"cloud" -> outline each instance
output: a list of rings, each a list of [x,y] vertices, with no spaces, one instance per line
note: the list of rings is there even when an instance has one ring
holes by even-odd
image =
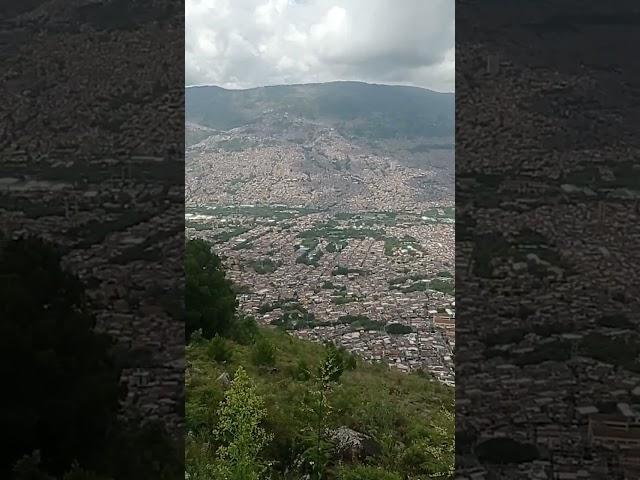
[[[357,80],[371,82],[415,85],[440,91],[454,91],[454,49],[455,33],[454,0],[186,0],[186,54],[185,71],[187,84],[214,84],[229,88],[246,88],[274,84],[320,82],[336,80]]]

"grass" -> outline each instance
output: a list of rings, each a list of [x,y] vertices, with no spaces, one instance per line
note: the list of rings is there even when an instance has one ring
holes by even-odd
[[[345,371],[338,386],[329,398],[333,410],[327,421],[333,427],[345,426],[373,436],[381,445],[381,453],[369,460],[369,464],[405,478],[428,478],[437,471],[446,470],[453,464],[454,420],[454,391],[450,387],[416,374],[404,374],[380,364],[369,364],[358,361],[356,369]],[[252,348],[231,342],[232,354],[229,361],[223,364],[214,363],[207,354],[207,342],[187,346],[186,403],[187,429],[189,433],[187,443],[187,463],[202,461],[202,455],[215,455],[215,445],[206,447],[206,435],[216,426],[218,405],[223,397],[223,389],[217,379],[224,372],[231,376],[239,366],[243,366],[256,385],[259,394],[263,397],[267,410],[265,428],[275,436],[264,453],[265,460],[275,461],[273,480],[299,477],[283,475],[284,467],[291,467],[304,441],[301,435],[308,427],[309,417],[301,402],[312,386],[310,382],[299,379],[299,365],[304,364],[314,371],[324,357],[324,346],[294,338],[284,332],[273,329],[261,329],[261,336],[275,347],[275,364],[268,368],[257,366],[251,360]],[[337,460],[330,463],[328,479],[335,480],[340,466]],[[442,448],[444,453],[438,459],[433,453],[433,447]],[[357,464],[345,468],[360,468]]]

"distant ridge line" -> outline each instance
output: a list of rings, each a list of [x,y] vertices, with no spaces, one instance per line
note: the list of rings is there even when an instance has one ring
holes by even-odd
[[[263,89],[289,87],[305,87],[314,86],[337,85],[357,85],[375,87],[410,89],[414,89],[435,94],[448,95],[455,95],[455,92],[442,92],[422,87],[411,85],[394,84],[374,83],[359,81],[345,81],[340,80],[336,81],[302,83],[284,84],[277,84],[246,88],[232,89],[213,84],[186,85],[184,89],[213,88],[229,92],[258,90]]]

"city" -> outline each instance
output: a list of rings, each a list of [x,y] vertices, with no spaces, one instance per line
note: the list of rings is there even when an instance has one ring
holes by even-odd
[[[266,325],[283,325],[297,336],[318,341],[332,341],[367,360],[384,362],[406,371],[423,369],[447,384],[454,384],[453,352],[455,348],[455,307],[453,280],[453,240],[452,207],[431,209],[442,217],[388,212],[337,213],[309,211],[303,208],[243,206],[245,207],[189,208],[186,217],[188,234],[215,242],[217,252],[222,256],[229,271],[228,277],[240,288],[241,310]],[[394,324],[409,327],[408,333],[391,334],[384,330]]]
[[[264,459],[273,459],[273,478],[381,479],[422,478],[453,478],[456,332],[453,95],[410,86],[372,84],[355,81],[270,86],[244,90],[202,86],[186,88],[185,210],[188,335],[186,381],[188,474],[196,479],[207,465],[234,465],[234,461],[212,460],[208,452],[212,444],[224,449],[226,442],[210,435],[212,425],[236,422],[222,417],[240,385],[242,398],[254,394],[264,405],[264,432],[274,432],[273,441],[264,443]]]

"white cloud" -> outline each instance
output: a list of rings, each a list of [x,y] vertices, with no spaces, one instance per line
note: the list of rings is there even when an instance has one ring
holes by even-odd
[[[263,85],[341,80],[358,80],[372,82],[410,84],[442,91],[454,91],[454,41],[455,37],[454,0],[186,0],[186,84],[214,84],[229,88],[246,88]]]

